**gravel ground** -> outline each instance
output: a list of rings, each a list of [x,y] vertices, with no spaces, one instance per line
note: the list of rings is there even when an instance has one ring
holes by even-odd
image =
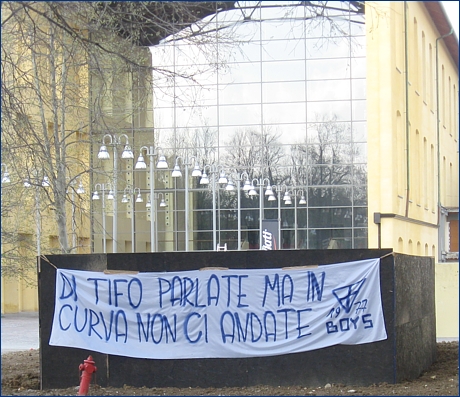
[[[90,385],[89,395],[110,396],[210,396],[294,396],[319,395],[328,396],[351,395],[384,396],[459,396],[458,377],[458,342],[443,342],[437,344],[438,353],[436,362],[417,379],[396,384],[381,383],[366,387],[350,385],[334,384],[329,384],[313,388],[292,386],[288,387],[259,386],[240,388],[138,388],[127,386],[120,388],[107,387],[103,388],[95,384]],[[77,395],[78,391],[79,380],[77,378],[75,387],[63,389],[40,390],[39,373],[39,354],[38,350],[2,354],[2,395],[33,396],[66,396]]]

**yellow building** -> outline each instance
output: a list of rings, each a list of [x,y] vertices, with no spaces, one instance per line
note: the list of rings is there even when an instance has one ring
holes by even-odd
[[[458,123],[458,39],[452,29],[440,2],[367,2],[366,6],[368,87],[367,92],[368,109],[369,225],[369,247],[392,247],[395,251],[412,255],[433,256],[436,263],[436,292],[438,337],[458,337],[458,208],[459,204]]]
[[[93,253],[91,206],[90,194],[93,190],[92,183],[104,171],[91,162],[91,136],[102,124],[108,134],[135,124],[135,128],[152,127],[151,116],[137,105],[141,102],[148,103],[151,90],[142,85],[146,71],[128,68],[110,54],[110,45],[120,40],[116,37],[104,37],[101,31],[98,38],[106,45],[105,50],[88,52],[84,45],[89,33],[77,29],[80,40],[76,40],[65,30],[60,30],[55,23],[45,17],[50,11],[48,4],[42,3],[31,9],[18,3],[2,3],[2,134],[2,288],[1,305],[2,313],[38,310],[36,256],[63,253]],[[130,55],[138,61],[150,65],[150,55],[147,48],[136,48]],[[77,5],[68,12],[77,15],[81,10]],[[78,20],[67,16],[77,26]],[[128,50],[120,47],[119,54]],[[8,174],[9,182],[3,177]]]

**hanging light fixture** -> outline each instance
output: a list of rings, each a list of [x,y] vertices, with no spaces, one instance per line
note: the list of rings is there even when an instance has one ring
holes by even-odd
[[[114,198],[113,191],[111,190],[109,190],[107,197],[108,200],[113,200]]]
[[[102,160],[109,159],[110,157],[110,155],[107,149],[107,146],[105,145],[101,145],[100,149],[98,153],[98,159],[104,159]]]
[[[98,193],[97,189],[96,191],[94,191],[92,198],[92,200],[99,200],[100,198],[98,194]]]
[[[206,173],[205,172],[204,170],[203,172],[199,183],[202,184],[209,184],[209,179]]]
[[[121,157],[123,159],[134,159],[134,155],[131,148],[129,144],[126,144],[124,147]]]
[[[236,188],[235,187],[234,183],[230,176],[227,185],[225,188],[226,191],[232,191]]]
[[[272,188],[272,187],[269,182],[265,191],[265,196],[270,196],[274,194]]]
[[[135,169],[146,169],[147,167],[143,155],[141,154],[143,153],[139,154],[137,161],[135,165]]]
[[[276,201],[276,197],[272,191],[272,194],[268,196],[268,201]]]
[[[159,158],[157,165],[157,168],[160,169],[167,169],[168,167],[167,160],[166,162],[166,157],[164,155],[160,155]]]
[[[127,203],[129,202],[128,198],[126,194],[123,194],[121,202],[123,203]]]
[[[195,177],[201,177],[202,174],[201,171],[200,167],[197,161],[196,160],[194,168],[192,172],[192,176]]]
[[[251,182],[247,179],[244,184],[243,189],[243,191],[248,191],[250,190],[252,186]]]
[[[136,200],[137,203],[139,203],[143,202],[143,197],[142,199],[141,193],[138,193]]]
[[[299,205],[303,205],[307,204],[306,200],[305,195],[301,195],[301,197],[299,201]]]
[[[167,207],[167,205],[162,197],[160,204],[158,205],[161,207]]]
[[[219,177],[218,183],[221,184],[227,184],[228,182],[228,180],[226,176],[224,171],[222,170]]]
[[[176,163],[175,165],[172,173],[171,176],[175,178],[180,177],[182,177],[182,173],[179,166],[177,162]]]

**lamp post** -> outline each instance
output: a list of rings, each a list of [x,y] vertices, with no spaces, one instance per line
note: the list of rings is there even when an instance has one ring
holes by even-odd
[[[278,185],[273,185],[272,187],[271,185],[272,193],[268,195],[268,201],[277,201],[278,203],[278,220],[279,224],[278,233],[278,240],[281,248],[282,248],[281,231],[282,222],[280,221],[282,220],[281,213],[281,200],[280,195],[284,190],[285,192],[283,199],[285,202],[285,204],[292,204],[292,202],[289,202],[290,194],[289,196],[288,190],[286,185],[276,186]],[[275,195],[275,191],[277,193],[278,197]]]
[[[255,188],[255,186],[259,186],[259,249],[261,249],[263,242],[262,233],[264,213],[264,200],[263,187],[265,186],[265,182],[267,182],[265,194],[267,196],[273,195],[273,191],[270,182],[268,178],[262,178],[258,179],[253,179],[248,190],[247,183],[245,186],[249,196],[255,196],[258,194]],[[254,181],[256,184],[254,185]]]
[[[106,192],[108,186],[110,186],[110,188],[107,197],[108,200],[114,200],[114,197],[112,187],[110,183],[106,184],[97,183],[95,186],[95,189],[92,196],[92,200],[98,200],[100,199],[99,194],[97,189],[99,188],[102,192],[102,216],[103,238],[103,252],[105,253],[107,252],[106,241],[106,225],[105,202],[105,190]]]
[[[109,134],[105,134],[103,137],[101,146],[98,155],[98,159],[106,160],[110,159],[110,155],[107,149],[107,145],[112,146],[113,150],[113,190],[115,197],[113,205],[113,253],[117,253],[117,226],[118,206],[116,197],[117,195],[117,174],[118,158],[117,145],[125,145],[121,157],[123,159],[135,159],[129,143],[129,139],[126,134],[122,134],[119,136]],[[124,138],[124,144],[122,141]]]
[[[132,205],[131,224],[132,246],[132,252],[135,253],[136,251],[136,242],[135,221],[135,203],[141,203],[144,201],[141,192],[140,188],[135,188],[132,190],[131,201]],[[137,191],[137,196],[136,194]]]
[[[294,195],[294,233],[295,249],[298,245],[297,210],[297,204],[296,197],[300,194],[299,205],[307,205],[305,194],[303,189],[295,189],[289,190],[286,185],[278,186],[274,186],[271,187],[273,191],[268,196],[268,201],[275,201],[276,199],[274,192],[275,191],[278,193],[285,192],[282,199],[285,205],[292,205],[292,199],[291,195]],[[281,200],[278,200],[278,209],[280,228],[279,240],[281,244],[281,206],[280,204]]]
[[[249,175],[245,172],[241,173],[235,172],[237,173],[230,173],[227,184],[225,188],[226,191],[235,191],[235,183],[233,182],[234,178],[237,182],[236,190],[237,188],[237,222],[238,222],[237,226],[238,230],[237,229],[238,243],[238,250],[241,250],[241,244],[242,246],[241,239],[241,193],[240,182],[243,181],[243,176],[248,183]]]
[[[297,200],[295,200],[294,205],[295,206],[294,213],[294,217],[295,237],[295,248],[298,248],[298,221],[297,204]],[[296,189],[295,188],[294,193],[296,199],[299,195],[300,192],[300,198],[298,202],[299,205],[305,205],[307,204],[304,191],[301,189],[298,190]]]
[[[188,158],[184,161],[182,157],[178,156],[175,161],[175,165],[171,175],[174,178],[182,177],[182,173],[179,164],[179,160],[181,160],[185,168],[185,251],[188,252],[189,250],[189,166],[193,165],[192,159],[196,163],[192,172],[192,177],[201,177],[202,175],[198,160],[193,156],[188,159]]]
[[[221,197],[219,189],[217,187],[217,198],[218,222],[218,226],[219,236],[218,241],[220,247],[221,241],[221,204],[220,197]],[[219,173],[219,178],[217,182],[222,187],[228,184],[228,179],[225,173],[224,168],[223,166],[217,166],[216,169],[216,174]],[[220,168],[220,173],[219,171]]]
[[[139,203],[144,202],[142,197],[140,188],[134,188],[134,190],[131,186],[127,186],[124,190],[123,196],[121,202],[127,204],[131,203],[132,210],[131,219],[131,231],[132,253],[136,253],[135,228],[135,209],[134,202]],[[136,199],[133,198],[136,196]],[[136,194],[137,191],[137,196]]]
[[[153,146],[148,147],[143,145],[140,149],[140,153],[137,161],[135,165],[135,169],[146,169],[147,167],[144,159],[143,152],[145,151],[146,155],[150,158],[149,170],[150,188],[150,199],[153,201],[155,197],[154,188],[154,156],[159,154],[158,151],[163,149],[158,147],[156,152]],[[156,239],[155,226],[155,209],[153,205],[151,205],[150,210],[150,220],[151,252],[155,252],[156,248],[155,239]],[[168,165],[166,159],[164,155],[160,155],[157,165],[157,169],[167,169]]]
[[[209,168],[209,171],[212,176],[212,210],[213,232],[213,246],[213,250],[217,248],[217,238],[216,215],[216,180],[215,175],[220,167],[214,164],[209,165],[209,164],[204,166],[201,178],[199,183],[202,185],[208,185],[210,181],[206,173],[206,169]]]

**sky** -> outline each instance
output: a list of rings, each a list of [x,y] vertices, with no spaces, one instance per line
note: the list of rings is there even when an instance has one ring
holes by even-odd
[[[454,28],[457,38],[459,38],[459,6],[460,2],[458,1],[442,1],[443,6],[448,16],[452,26]]]

